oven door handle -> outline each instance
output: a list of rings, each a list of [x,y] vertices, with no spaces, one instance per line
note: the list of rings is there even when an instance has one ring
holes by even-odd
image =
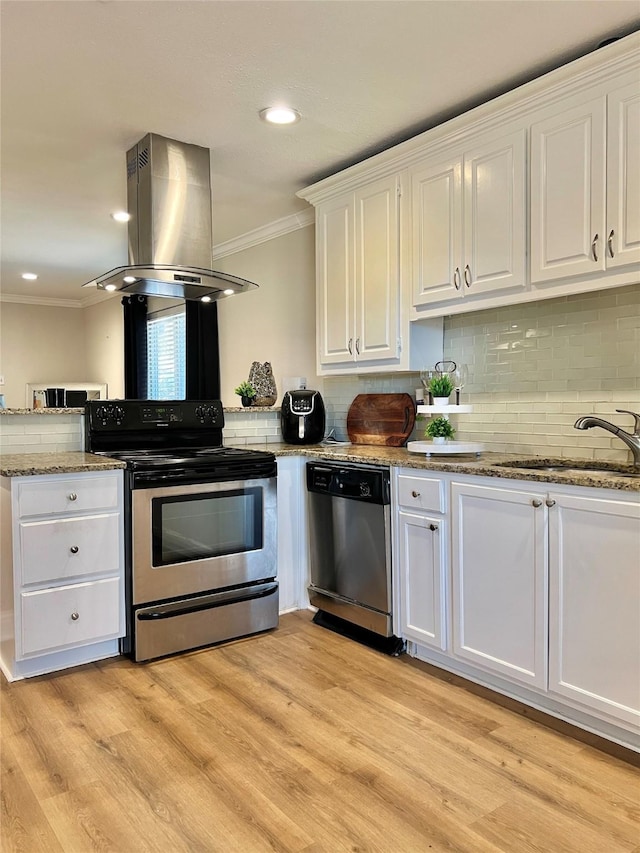
[[[147,610],[140,611],[136,614],[136,618],[141,621],[168,619],[239,602],[244,602],[265,597],[271,595],[278,590],[277,582],[272,582],[253,587],[246,591],[235,590],[209,595],[192,600],[160,606]]]

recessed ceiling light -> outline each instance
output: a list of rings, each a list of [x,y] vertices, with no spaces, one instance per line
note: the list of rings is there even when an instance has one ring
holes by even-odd
[[[225,289],[223,292],[223,294],[228,296],[234,294],[234,290],[230,289]]]
[[[125,276],[123,279],[124,282],[128,284],[133,283],[137,280],[134,276]]]
[[[116,289],[116,285],[114,284],[108,284],[107,286],[106,284],[104,289],[107,291],[115,291]]]
[[[301,117],[299,113],[295,110],[287,107],[270,107],[260,111],[259,115],[264,121],[275,124],[284,125],[295,123],[299,121]]]
[[[22,279],[30,281],[34,281],[38,278],[37,274],[27,272],[22,274]]]
[[[201,297],[201,301],[206,303],[211,301],[211,297],[206,295]]]
[[[130,220],[131,216],[128,212],[124,211],[118,211],[111,214],[111,216],[115,221],[124,223]]]

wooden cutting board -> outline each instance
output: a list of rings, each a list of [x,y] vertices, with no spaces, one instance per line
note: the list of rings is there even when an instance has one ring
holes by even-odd
[[[412,397],[408,393],[386,394],[359,394],[353,401],[348,412],[347,421],[347,430],[350,441],[355,444],[402,446],[411,434],[415,423],[415,405]]]

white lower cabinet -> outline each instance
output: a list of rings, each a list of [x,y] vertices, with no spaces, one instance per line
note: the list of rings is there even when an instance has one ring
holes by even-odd
[[[571,496],[554,492],[549,495],[553,503],[549,510],[550,554],[550,606],[549,689],[559,695],[636,725],[640,726],[640,505],[613,500]]]
[[[448,474],[397,468],[394,483],[394,559],[398,624],[411,654],[640,751],[640,496],[633,492]]]
[[[439,518],[409,513],[401,510],[398,515],[398,528],[400,571],[400,594],[402,619],[400,628],[402,636],[422,644],[444,650],[446,646],[445,578],[444,573],[445,562],[443,553],[447,525]]]
[[[118,638],[125,634],[124,574],[123,474],[119,469],[95,472],[2,478],[2,561],[0,575],[2,609],[0,655],[0,666],[9,680],[45,673],[118,654]]]
[[[442,650],[447,648],[447,621],[446,614],[447,592],[447,524],[443,514],[446,509],[445,483],[441,478],[407,471],[399,474],[393,484],[399,509],[396,517],[397,523],[398,582],[400,621],[399,630],[403,637],[423,645]]]
[[[529,685],[544,687],[546,683],[546,641],[547,553],[544,518],[544,497],[514,488],[490,487],[455,482],[451,484],[452,507],[452,617],[454,654],[479,666]]]

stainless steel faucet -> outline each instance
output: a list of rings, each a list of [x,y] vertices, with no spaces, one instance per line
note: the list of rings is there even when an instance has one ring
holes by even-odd
[[[634,417],[634,430],[633,434],[627,432],[615,425],[603,419],[593,416],[584,416],[577,419],[574,425],[575,428],[585,430],[595,426],[600,427],[610,432],[620,438],[629,448],[633,455],[633,462],[634,466],[640,466],[640,414],[627,410],[616,410],[616,412],[629,414]]]

